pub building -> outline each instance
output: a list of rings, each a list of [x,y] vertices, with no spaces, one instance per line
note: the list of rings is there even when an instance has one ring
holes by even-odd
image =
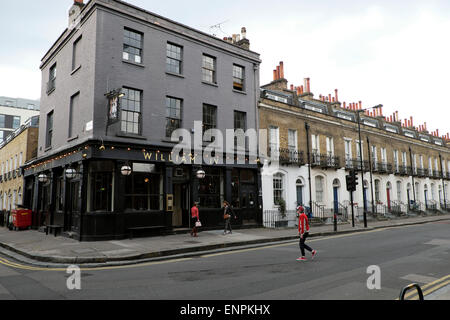
[[[202,121],[203,131],[214,128],[223,131],[230,128],[247,130],[258,128],[257,105],[259,94],[259,54],[250,51],[244,27],[241,35],[235,35],[231,38],[219,39],[121,1],[91,0],[86,4],[76,0],[70,11],[69,26],[41,60],[42,79],[41,112],[37,158],[22,167],[25,181],[24,205],[33,211],[33,227],[60,230],[62,235],[83,241],[122,239],[129,237],[131,231],[142,236],[170,233],[180,228],[190,228],[190,209],[194,202],[198,202],[203,230],[224,228],[222,203],[225,199],[232,204],[238,218],[234,223],[236,227],[262,225],[262,211],[260,161],[251,159],[247,150],[244,155],[230,155],[245,157],[244,164],[227,164],[226,159],[205,161],[199,152],[174,156],[173,149],[176,144],[169,139],[175,129],[186,129],[193,133],[194,121]],[[173,159],[183,156],[187,159],[180,164]],[[212,140],[204,139],[203,148]]]

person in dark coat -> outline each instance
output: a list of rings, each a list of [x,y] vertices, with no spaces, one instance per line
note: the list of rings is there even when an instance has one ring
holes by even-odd
[[[232,209],[230,204],[226,201],[223,202],[224,208],[224,214],[225,226],[224,235],[226,235],[228,230],[229,230],[228,234],[232,234],[231,219],[237,219],[237,218]]]

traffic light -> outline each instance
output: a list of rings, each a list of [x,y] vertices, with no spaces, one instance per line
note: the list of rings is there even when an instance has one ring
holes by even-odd
[[[356,191],[356,187],[358,184],[358,179],[356,171],[352,170],[349,175],[346,176],[347,188],[348,192],[352,192]]]
[[[357,172],[353,170],[350,173],[352,177],[353,183],[355,187],[355,190],[357,185],[358,187],[359,182],[358,184],[358,179]]]

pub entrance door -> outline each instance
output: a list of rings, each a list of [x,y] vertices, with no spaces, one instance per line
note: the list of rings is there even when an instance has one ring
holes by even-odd
[[[189,226],[190,210],[190,188],[188,184],[183,183],[173,184],[174,199],[173,208],[174,209],[172,221],[172,225],[174,228],[187,227]]]

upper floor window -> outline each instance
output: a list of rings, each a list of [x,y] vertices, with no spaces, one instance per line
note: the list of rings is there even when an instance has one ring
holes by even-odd
[[[208,130],[217,128],[217,107],[210,105],[204,104],[203,107],[203,123],[204,141],[211,141],[212,137],[211,132],[207,133]]]
[[[141,125],[141,113],[142,93],[141,91],[128,88],[123,88],[122,91],[123,95],[121,102],[121,132],[128,134],[134,134],[139,135],[141,131],[140,129]]]
[[[238,91],[242,91],[246,90],[244,88],[245,71],[244,67],[239,66],[237,65],[233,65],[233,89]]]
[[[75,137],[77,133],[74,126],[78,125],[76,120],[78,120],[77,117],[80,111],[79,109],[79,105],[80,91],[73,96],[71,98],[69,109],[69,118],[68,137],[70,138]]]
[[[171,137],[173,132],[176,130],[181,128],[182,116],[182,100],[176,98],[166,97],[166,137],[170,138]]]
[[[330,137],[327,137],[326,140],[327,156],[332,157],[330,156],[334,156],[334,139]]]
[[[5,117],[6,119],[5,115],[0,115],[0,128],[5,128]]]
[[[348,160],[352,159],[352,147],[351,143],[352,141],[348,139],[346,139],[344,140],[345,148],[345,156],[346,160]]]
[[[320,154],[320,140],[319,135],[312,135],[311,144],[312,153],[315,154]]]
[[[182,56],[183,48],[174,44],[168,43],[167,44],[167,58],[166,62],[167,72],[169,72],[177,74],[182,74]]]
[[[247,116],[245,112],[235,111],[234,112],[234,128],[236,134],[235,139],[235,146],[238,147],[245,147],[245,132],[247,129]],[[243,130],[239,132],[236,132],[238,130]]]
[[[20,125],[21,117],[19,116],[14,116],[13,119],[13,129],[16,129],[20,127]]]
[[[53,128],[53,118],[54,112],[52,111],[48,114],[47,115],[47,121],[46,140],[46,148],[48,148],[52,146]]]
[[[80,50],[82,36],[81,38],[81,36],[74,42],[73,47],[72,66],[72,70],[74,70],[80,67],[80,56],[81,48]]]
[[[138,32],[133,31],[125,28],[124,31],[123,60],[141,64],[142,62],[143,36],[143,34]]]
[[[203,55],[202,70],[202,80],[206,82],[212,83],[216,83],[216,58],[207,55]]]
[[[56,87],[56,73],[57,67],[56,63],[50,68],[49,73],[49,80],[47,86],[47,93],[49,93],[53,91]]]

